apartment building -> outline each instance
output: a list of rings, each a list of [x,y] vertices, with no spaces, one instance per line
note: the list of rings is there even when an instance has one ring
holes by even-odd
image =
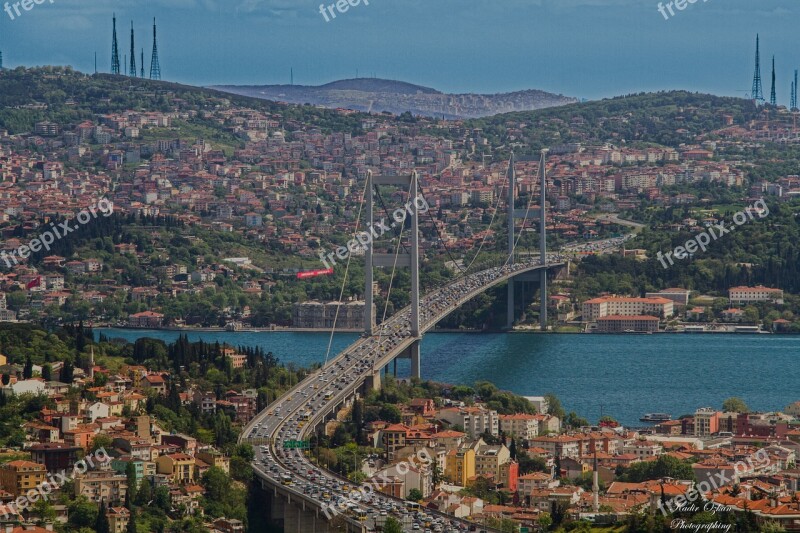
[[[512,460],[510,451],[504,444],[498,445],[483,445],[478,447],[475,454],[475,475],[482,476],[491,479],[495,482],[512,491],[516,491],[518,476],[518,464]]]
[[[45,481],[47,471],[44,465],[35,462],[22,460],[16,460],[6,463],[0,467],[0,488],[10,493],[16,497],[26,494],[29,490],[33,489]]]
[[[501,431],[508,436],[517,439],[528,440],[536,437],[539,433],[539,421],[537,415],[523,414],[515,414],[511,415],[499,415],[499,426]]]
[[[464,448],[456,450],[451,450],[447,453],[444,473],[446,478],[453,484],[461,486],[467,486],[469,479],[475,476],[476,470],[476,457],[475,450],[471,448]]]
[[[91,501],[98,503],[102,500],[107,503],[120,502],[124,502],[127,491],[127,479],[126,475],[117,473],[110,469],[108,470],[90,471],[75,479],[74,484],[75,496],[84,496]]]
[[[694,436],[709,436],[719,431],[719,412],[712,408],[701,408],[696,410],[694,420]]]
[[[477,406],[475,407],[459,407],[445,408],[440,410],[437,415],[438,419],[446,421],[453,426],[461,426],[470,439],[477,439],[482,434],[487,432],[493,436],[499,435],[499,417],[496,411]]]
[[[559,435],[555,436],[540,436],[530,440],[531,447],[538,447],[544,449],[550,455],[561,458],[570,457],[576,459],[580,457],[582,448],[582,438],[565,435]]]
[[[155,460],[157,473],[169,476],[172,482],[177,483],[189,483],[193,481],[195,477],[194,473],[195,469],[195,461],[194,457],[181,453],[162,455]]]

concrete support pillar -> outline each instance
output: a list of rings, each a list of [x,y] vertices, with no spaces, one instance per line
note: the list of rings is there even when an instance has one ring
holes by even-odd
[[[366,390],[380,390],[382,385],[381,374],[381,370],[373,371],[371,377],[368,377],[366,381]]]
[[[271,498],[270,520],[274,523],[280,525],[285,523],[285,519],[286,503],[284,499],[280,496],[277,495]]]
[[[543,332],[547,330],[547,305],[548,301],[547,280],[547,269],[540,270],[540,328]]]
[[[514,292],[515,284],[513,277],[508,280],[507,297],[508,300],[507,305],[507,322],[506,326],[509,330],[513,328],[515,317],[514,311],[515,303],[515,296]]]
[[[421,379],[421,361],[420,340],[416,340],[409,348],[411,357],[411,377]]]
[[[284,533],[299,533],[299,520],[301,512],[299,508],[287,503],[284,515],[283,528]]]

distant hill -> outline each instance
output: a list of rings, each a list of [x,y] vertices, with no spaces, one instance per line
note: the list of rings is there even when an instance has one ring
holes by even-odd
[[[359,78],[331,82],[320,86],[282,85],[248,86],[212,86],[212,88],[239,95],[297,104],[310,104],[331,108],[344,108],[367,112],[389,112],[395,114],[409,112],[416,115],[462,119],[486,117],[508,112],[527,111],[575,103],[578,99],[537,90],[528,90],[509,93],[491,94],[446,94],[434,89],[400,81],[371,78]]]
[[[373,78],[359,78],[355,79],[351,79],[335,81],[318,87],[305,87],[308,88],[316,88],[326,90],[349,90],[367,92],[379,92],[403,94],[442,94],[441,92],[434,89],[413,84],[406,82]]]

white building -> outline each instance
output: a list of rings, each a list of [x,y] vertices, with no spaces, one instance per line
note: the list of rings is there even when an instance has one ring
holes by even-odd
[[[486,432],[494,436],[499,435],[499,417],[496,411],[483,408],[475,405],[475,407],[454,407],[441,409],[438,413],[437,417],[453,425],[461,426],[470,439],[475,439]]]

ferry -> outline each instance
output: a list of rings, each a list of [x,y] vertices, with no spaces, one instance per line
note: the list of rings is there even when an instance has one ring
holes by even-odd
[[[655,423],[669,421],[673,418],[670,414],[662,413],[647,413],[640,418],[640,422],[651,422]]]

